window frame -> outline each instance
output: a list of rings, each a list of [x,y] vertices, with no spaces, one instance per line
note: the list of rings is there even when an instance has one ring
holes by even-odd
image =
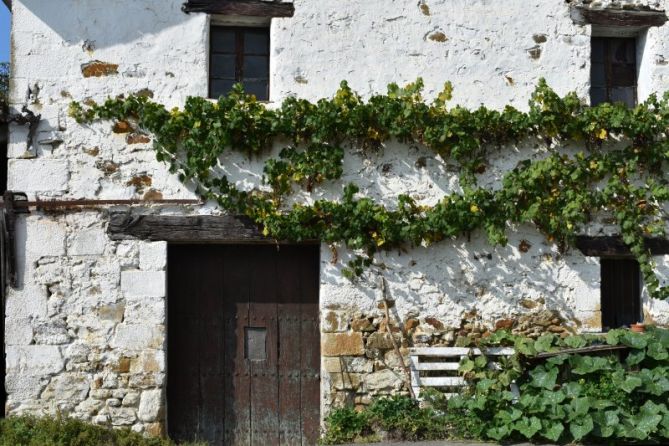
[[[612,97],[612,91],[616,88],[630,88],[633,92],[633,100],[631,104],[621,101],[630,107],[636,106],[639,101],[639,37],[636,33],[631,35],[621,35],[617,36],[593,34],[591,37],[590,74],[590,105],[593,106],[603,103],[614,103]],[[615,41],[628,41],[633,49],[633,60],[634,80],[633,85],[617,85],[614,79],[614,66],[616,65],[611,59],[611,44]],[[604,64],[604,85],[594,85],[595,73],[595,64]],[[594,62],[595,47],[597,40],[601,43],[604,60],[603,62]],[[605,89],[605,96],[604,100],[597,102],[594,101],[593,90],[598,89]]]
[[[208,56],[209,60],[208,73],[208,99],[218,100],[218,96],[214,96],[213,84],[217,80],[227,80],[244,85],[246,81],[266,81],[266,86],[265,96],[261,97],[256,96],[259,102],[270,102],[271,92],[271,34],[269,21],[263,21],[259,23],[249,22],[232,23],[222,20],[212,20],[209,26],[209,41]],[[218,55],[233,55],[235,63],[234,72],[234,80],[227,77],[215,74],[213,70],[213,58]],[[259,30],[263,31],[267,37],[267,47],[265,53],[246,53],[245,48],[245,37],[247,33],[258,32]],[[247,57],[266,57],[267,61],[264,73],[266,77],[245,78],[244,73],[244,64]],[[213,42],[214,34],[216,29],[223,29],[234,32],[234,52],[218,51],[214,48]],[[221,94],[229,93],[227,91]]]

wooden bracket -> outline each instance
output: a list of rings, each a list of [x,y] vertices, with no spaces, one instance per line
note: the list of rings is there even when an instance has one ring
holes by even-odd
[[[3,196],[3,201],[2,218],[0,222],[1,233],[0,254],[0,260],[3,277],[3,292],[6,285],[16,288],[18,284],[16,246],[16,216],[19,214],[29,214],[27,194],[20,192],[6,191]]]
[[[197,12],[213,14],[262,17],[292,17],[294,14],[294,5],[291,3],[284,3],[259,0],[190,0],[182,5],[182,10],[186,13]]]
[[[585,256],[612,257],[633,257],[629,248],[624,242],[620,236],[577,236],[575,245]],[[645,245],[650,251],[652,255],[664,255],[669,254],[669,240],[661,238],[645,238]]]
[[[579,25],[595,25],[609,27],[628,27],[641,28],[657,26],[662,26],[667,20],[667,16],[664,10],[638,9],[597,9],[580,6],[570,6],[570,13],[572,20]]]

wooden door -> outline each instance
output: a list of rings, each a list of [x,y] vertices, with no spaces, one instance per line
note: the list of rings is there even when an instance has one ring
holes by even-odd
[[[636,259],[616,258],[601,258],[601,298],[602,326],[604,330],[618,328],[640,322],[641,314],[641,296],[640,267]]]
[[[173,439],[181,441],[203,440],[212,445],[315,445],[319,436],[320,339],[318,323],[318,297],[319,251],[317,246],[194,246],[170,245],[168,261],[168,369],[167,388],[168,432]]]

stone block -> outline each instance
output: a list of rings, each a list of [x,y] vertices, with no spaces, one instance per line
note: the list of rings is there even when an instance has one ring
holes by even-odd
[[[45,400],[55,400],[64,401],[62,400],[74,401],[78,403],[84,401],[87,397],[90,387],[88,375],[79,373],[65,373],[54,377],[46,387],[42,393],[41,398]]]
[[[12,401],[26,401],[38,398],[44,387],[46,380],[41,377],[19,372],[12,371],[8,371],[5,380],[6,391]]]
[[[347,372],[356,373],[371,373],[373,370],[373,361],[372,361],[365,357],[343,357],[342,360],[343,367],[343,371]]]
[[[130,426],[135,423],[137,419],[135,408],[119,407],[115,408],[109,408],[109,417],[111,421],[112,426]]]
[[[139,249],[140,265],[140,269],[146,271],[161,271],[165,269],[167,261],[167,242],[142,242]]]
[[[55,345],[68,344],[71,340],[70,334],[68,332],[67,325],[64,320],[52,319],[36,324],[34,328],[34,335],[36,344]]]
[[[88,356],[90,352],[91,348],[80,340],[66,347],[63,351],[64,357],[69,364],[85,363],[88,362]]]
[[[93,399],[87,399],[79,404],[76,408],[75,411],[79,413],[84,414],[89,417],[94,415],[100,411],[105,404],[101,401]]]
[[[389,333],[384,333],[376,332],[371,334],[367,339],[366,348],[369,349],[374,349],[385,350],[394,348],[393,342],[391,338]],[[401,343],[400,335],[394,334],[396,343],[399,346]]]
[[[332,373],[339,373],[343,372],[343,358],[339,357],[325,357],[322,361],[322,367],[325,372]]]
[[[99,228],[91,228],[75,232],[70,241],[68,253],[73,256],[88,255],[102,255],[108,239],[103,229]]]
[[[156,325],[164,323],[166,315],[166,302],[164,298],[150,297],[152,298],[134,298],[128,302],[125,311],[124,320],[129,323],[157,324]]]
[[[116,330],[111,342],[112,348],[129,350],[161,349],[164,343],[164,330],[162,326],[150,326],[139,324],[132,324],[122,323],[117,326]]]
[[[352,331],[368,332],[372,332],[375,330],[375,326],[369,318],[360,318],[352,321],[351,326]]]
[[[355,373],[349,373],[346,372],[342,373],[330,373],[330,382],[333,389],[340,390],[356,390],[361,387],[362,379],[362,375]]]
[[[10,159],[8,162],[8,189],[32,193],[39,192],[57,192],[67,190],[69,175],[68,162],[65,160],[38,158],[33,159]]]
[[[404,327],[407,332],[412,330],[416,328],[420,323],[418,319],[414,318],[410,318],[405,321]]]
[[[145,429],[146,434],[152,437],[156,437],[163,438],[166,432],[164,423],[160,422],[152,423],[146,424]]]
[[[165,353],[161,350],[148,350],[142,352],[137,358],[132,360],[130,364],[130,373],[134,374],[137,373],[145,373],[164,372],[166,367],[165,362]]]
[[[166,275],[164,271],[121,271],[121,288],[126,297],[164,297],[166,293]]]
[[[44,345],[29,345],[27,346],[8,346],[6,353],[6,362],[8,372],[15,373],[23,373],[36,376],[54,374],[64,370],[64,360],[58,346]]]
[[[97,310],[98,316],[100,320],[114,322],[122,322],[124,318],[125,310],[125,304],[118,303],[112,304],[104,305]]]
[[[163,391],[159,389],[154,389],[152,390],[146,390],[142,392],[138,411],[137,413],[140,420],[146,422],[159,421],[162,415],[164,407]]]
[[[124,398],[123,397],[122,404],[123,406],[134,407],[138,405],[140,400],[140,394],[137,392],[128,392]]]
[[[437,319],[433,317],[429,317],[425,318],[425,323],[432,326],[433,327],[437,330],[443,330],[444,328],[444,324],[440,321]]]
[[[137,374],[130,374],[128,384],[131,388],[140,389],[149,389],[157,387],[161,387],[164,383],[165,379],[165,373],[139,373]]]
[[[37,285],[26,285],[20,290],[10,288],[6,299],[6,318],[9,320],[25,318],[42,317],[46,317],[47,313],[47,302],[46,287]]]
[[[402,383],[402,378],[392,370],[388,369],[385,369],[380,371],[365,375],[363,379],[364,381],[364,387],[366,391],[372,391],[370,392],[385,390],[390,390],[401,385]]]
[[[81,69],[82,73],[85,78],[94,77],[101,77],[113,75],[118,74],[118,64],[110,63],[97,60],[92,60],[94,61],[87,62],[81,65]]]
[[[322,335],[321,342],[321,351],[323,356],[360,356],[364,355],[364,347],[362,335],[360,332],[354,332],[352,333],[326,333]]]
[[[331,310],[325,312],[323,316],[322,321],[321,328],[322,332],[327,333],[344,332],[348,330],[349,317],[347,312],[341,311],[335,311]]]
[[[66,253],[65,243],[66,233],[66,228],[65,224],[45,218],[33,218],[31,217],[26,219],[26,255],[29,262],[34,261],[42,257],[53,256],[64,256]]]
[[[6,345],[30,345],[33,339],[33,328],[31,324],[31,320],[27,318],[8,318],[5,323],[5,339]]]

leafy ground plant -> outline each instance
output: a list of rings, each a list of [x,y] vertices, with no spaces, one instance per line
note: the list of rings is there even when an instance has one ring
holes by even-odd
[[[441,439],[447,436],[448,430],[443,417],[430,408],[421,408],[416,400],[403,396],[376,399],[368,408],[359,412],[351,408],[335,409],[326,420],[327,432],[322,440],[322,444],[337,444],[341,443],[380,440],[388,441]]]
[[[514,346],[516,354],[501,362],[501,368],[490,369],[487,361],[474,358],[463,359],[459,369],[470,384],[462,394],[447,400],[440,392],[426,392],[422,395],[429,407],[422,408],[408,397],[395,397],[378,400],[359,413],[349,408],[334,411],[327,420],[328,431],[324,439],[325,444],[346,443],[375,434],[397,440],[445,439],[450,438],[504,441],[524,441],[560,443],[592,442],[598,444],[668,444],[669,435],[669,330],[650,327],[645,334],[623,330],[612,330],[605,336],[586,335],[563,338],[548,333],[535,340],[500,331],[482,341],[479,347]],[[592,346],[621,347],[613,351],[585,354],[573,351]],[[519,386],[520,394],[509,391],[512,381]]]
[[[20,416],[0,420],[0,446],[178,446],[177,444],[169,440],[154,438],[146,438],[142,435],[126,429],[116,430],[92,425],[79,420],[58,417],[54,418],[44,417]],[[181,444],[180,446],[207,446],[203,443],[197,444],[192,443],[188,444]]]
[[[495,440],[517,440],[548,441],[560,443],[589,441],[614,444],[638,442],[651,442],[665,444],[669,438],[669,409],[667,405],[669,394],[669,330],[650,328],[646,333],[640,334],[625,330],[612,330],[605,337],[591,336],[573,336],[562,339],[554,335],[547,334],[534,341],[504,332],[496,333],[485,341],[487,345],[513,345],[518,353],[502,364],[501,370],[492,370],[479,362],[468,359],[461,364],[461,370],[472,383],[465,393],[448,401],[444,408],[481,425],[480,438]],[[599,354],[560,354],[560,350],[581,348],[598,344],[626,347],[618,351]],[[509,384],[514,381],[519,385],[520,396],[509,391]],[[537,359],[540,353],[556,353],[546,359]]]

